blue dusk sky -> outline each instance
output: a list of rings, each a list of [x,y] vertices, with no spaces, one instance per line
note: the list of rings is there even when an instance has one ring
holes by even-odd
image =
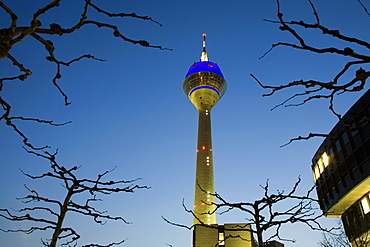
[[[329,103],[323,100],[314,101],[299,107],[270,109],[295,93],[296,89],[287,90],[267,98],[261,96],[265,92],[248,74],[253,74],[266,84],[277,85],[301,79],[331,80],[348,59],[332,55],[318,55],[283,47],[276,48],[262,59],[258,59],[277,41],[295,42],[290,33],[280,31],[277,24],[267,22],[262,19],[276,20],[276,2],[272,0],[196,0],[183,1],[154,0],[92,1],[107,11],[146,14],[161,23],[162,27],[153,22],[129,18],[106,19],[93,10],[89,11],[90,17],[117,25],[122,33],[130,38],[173,49],[172,51],[141,47],[114,37],[109,29],[86,26],[73,34],[46,38],[53,41],[57,58],[66,62],[87,52],[107,61],[84,60],[62,69],[62,78],[58,82],[73,104],[66,107],[62,96],[52,84],[52,79],[55,74],[55,65],[46,60],[47,53],[41,44],[29,37],[12,48],[11,54],[34,73],[25,81],[5,82],[0,96],[13,105],[12,114],[72,123],[62,127],[20,122],[19,126],[35,146],[50,145],[50,152],[59,149],[58,162],[65,167],[82,166],[77,173],[80,177],[95,178],[98,174],[118,166],[106,179],[111,180],[142,178],[138,183],[152,188],[130,194],[124,193],[101,197],[105,201],[95,204],[98,209],[108,211],[112,216],[120,215],[133,224],[109,221],[103,226],[95,224],[91,218],[77,216],[71,213],[67,216],[66,225],[72,225],[82,237],[77,244],[97,243],[106,244],[112,241],[127,240],[122,247],[165,247],[166,243],[176,247],[187,247],[191,245],[192,231],[166,224],[161,215],[176,223],[192,225],[192,216],[183,210],[182,200],[190,209],[193,201],[198,115],[196,109],[182,92],[181,84],[190,66],[200,59],[203,33],[207,33],[207,48],[209,59],[219,65],[228,85],[226,93],[212,111],[212,127],[215,174],[215,190],[230,202],[253,201],[264,196],[261,187],[269,179],[271,191],[290,189],[300,176],[303,180],[298,193],[302,194],[312,187],[311,159],[322,141],[320,138],[296,142],[280,149],[291,138],[311,132],[328,133],[338,120],[328,109]],[[0,208],[20,208],[25,206],[16,199],[27,194],[24,184],[44,195],[61,200],[65,192],[60,182],[48,179],[33,181],[23,176],[19,169],[34,175],[49,171],[49,163],[26,153],[22,147],[22,139],[2,121],[0,125],[0,189]],[[357,0],[315,0],[315,5],[323,24],[332,29],[338,29],[346,35],[369,41],[370,19]],[[78,21],[83,7],[82,1],[67,0],[39,18],[46,28],[51,23],[58,23],[63,27],[70,27]],[[286,225],[281,229],[281,238],[296,239],[296,243],[284,242],[287,247],[316,247],[322,235],[300,224]],[[0,232],[0,245],[18,247],[41,246],[40,239],[50,238],[50,232],[36,232],[30,235]],[[309,2],[305,0],[281,0],[281,9],[286,20],[293,19],[315,22]],[[19,25],[28,25],[33,13],[50,1],[4,0],[6,4],[19,16]],[[300,30],[310,43],[319,47],[336,46],[343,48],[348,45],[313,31]],[[335,100],[335,109],[343,115],[363,93],[338,95]],[[216,217],[218,224],[244,222],[247,215],[236,211]],[[14,76],[19,72],[6,58],[0,61],[0,77]],[[0,219],[0,229],[29,227],[29,223],[13,223]],[[8,27],[11,18],[1,8],[0,12],[1,28]],[[324,226],[336,226],[338,219],[327,218],[320,220]],[[363,0],[369,10],[370,4]]]

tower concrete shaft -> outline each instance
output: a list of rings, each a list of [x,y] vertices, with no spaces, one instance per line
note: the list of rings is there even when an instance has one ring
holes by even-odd
[[[216,224],[216,214],[212,212],[216,209],[213,207],[214,197],[214,176],[213,165],[212,146],[211,123],[211,107],[204,106],[198,109],[199,114],[197,151],[196,164],[196,178],[195,183],[194,206],[194,224],[198,224],[202,223],[207,224]]]
[[[206,35],[203,33],[203,49],[200,62],[194,63],[190,68],[182,84],[183,90],[189,99],[197,109],[199,114],[198,133],[196,171],[195,187],[194,206],[194,224],[216,224],[216,217],[214,211],[214,178],[212,150],[211,119],[211,110],[226,91],[226,82],[220,69],[217,64],[208,61],[208,56],[206,50]]]

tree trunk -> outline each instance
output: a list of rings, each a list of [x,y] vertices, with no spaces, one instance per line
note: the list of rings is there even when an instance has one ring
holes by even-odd
[[[68,204],[72,195],[73,195],[73,185],[68,191],[60,210],[60,214],[58,217],[58,221],[56,225],[56,227],[53,234],[52,239],[50,243],[49,247],[56,247],[59,236],[60,235],[62,231],[62,227],[64,220],[65,217],[68,210]]]

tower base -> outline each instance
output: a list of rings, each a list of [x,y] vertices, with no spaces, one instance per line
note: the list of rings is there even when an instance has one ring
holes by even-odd
[[[198,225],[194,225],[193,236],[193,247],[206,247],[210,246],[229,247],[253,247],[254,243],[250,225],[245,223],[243,224],[228,224],[222,225],[212,224],[208,226]]]

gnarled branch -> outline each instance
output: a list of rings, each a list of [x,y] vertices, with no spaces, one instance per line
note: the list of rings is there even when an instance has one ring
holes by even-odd
[[[1,94],[5,82],[16,81],[24,81],[33,73],[21,63],[22,57],[14,57],[9,53],[15,44],[19,44],[27,37],[31,37],[37,41],[48,53],[47,60],[55,64],[56,70],[54,77],[52,78],[52,82],[62,96],[66,106],[71,104],[67,95],[59,84],[59,80],[62,76],[61,69],[62,65],[67,67],[74,63],[86,58],[101,61],[105,61],[88,54],[81,55],[66,62],[59,60],[55,54],[55,45],[45,37],[52,36],[59,36],[73,33],[87,25],[93,25],[97,27],[102,27],[112,29],[113,36],[118,37],[127,42],[140,45],[144,47],[149,47],[164,50],[172,50],[158,45],[153,45],[145,40],[138,40],[127,37],[121,32],[119,26],[106,22],[102,22],[97,19],[88,19],[88,10],[91,9],[96,11],[102,15],[112,18],[131,18],[153,22],[161,26],[161,24],[148,16],[143,16],[132,13],[112,13],[103,9],[89,0],[80,0],[85,3],[81,11],[81,17],[77,19],[75,24],[70,27],[63,27],[57,23],[50,23],[46,24],[41,23],[39,19],[41,15],[46,15],[52,9],[56,8],[61,4],[61,0],[54,0],[36,11],[33,15],[29,25],[23,26],[18,26],[18,16],[2,1],[0,1],[0,8],[6,12],[11,20],[9,26],[5,27],[1,27],[0,34],[0,58],[9,59],[13,65],[19,69],[21,74],[7,77],[0,76],[0,92]],[[52,121],[47,121],[37,118],[17,117],[11,116],[12,103],[8,101],[0,95],[0,104],[3,109],[3,113],[0,113],[0,121],[4,120],[7,125],[11,126],[16,133],[22,138],[25,146],[35,150],[43,150],[49,147],[46,145],[39,147],[32,145],[26,135],[17,125],[13,120],[24,120],[26,119],[55,126],[60,126],[64,124],[52,124]]]
[[[31,233],[35,231],[41,231],[52,230],[52,237],[48,240],[43,240],[45,246],[54,247],[60,242],[67,246],[75,243],[81,237],[74,228],[64,226],[64,222],[67,212],[73,212],[85,216],[91,217],[98,224],[104,225],[107,220],[121,221],[127,224],[131,223],[120,216],[111,216],[105,211],[98,210],[93,204],[102,200],[96,197],[98,194],[109,195],[113,193],[125,192],[132,193],[139,189],[147,189],[150,187],[134,184],[140,179],[128,180],[104,180],[107,175],[114,171],[114,169],[108,170],[100,174],[94,179],[82,178],[78,178],[75,173],[80,167],[74,166],[68,169],[60,165],[56,160],[57,152],[51,153],[46,151],[42,153],[31,150],[26,151],[39,157],[47,159],[50,163],[50,171],[39,175],[32,175],[21,170],[21,172],[29,178],[35,180],[50,178],[62,183],[67,192],[64,198],[54,199],[42,196],[38,191],[32,190],[25,186],[30,193],[24,197],[17,199],[27,204],[37,204],[36,206],[30,207],[25,207],[18,210],[12,210],[16,213],[11,212],[7,209],[0,209],[0,218],[15,222],[26,221],[34,222],[40,225],[25,229],[0,229],[4,232],[18,232]],[[84,203],[76,203],[73,199],[84,192],[87,196]],[[119,245],[126,240],[122,240],[118,242],[113,242],[107,245],[90,244],[85,246],[108,246]],[[37,217],[31,216],[36,213],[44,217]],[[49,204],[57,206],[57,209],[50,207]]]
[[[358,92],[364,89],[367,81],[370,76],[370,71],[365,68],[370,62],[370,57],[366,51],[370,51],[370,42],[343,34],[338,30],[330,29],[321,24],[319,16],[312,1],[308,0],[312,9],[315,19],[315,23],[309,23],[301,20],[299,21],[294,20],[286,21],[280,7],[280,1],[276,0],[277,6],[277,20],[264,20],[279,25],[279,30],[287,32],[293,36],[296,42],[279,42],[272,44],[270,49],[260,57],[262,58],[269,54],[274,49],[281,46],[289,47],[295,49],[307,51],[318,54],[330,54],[348,58],[350,60],[344,63],[342,68],[334,75],[332,80],[326,81],[314,80],[310,79],[306,80],[302,79],[293,81],[276,86],[272,85],[266,85],[259,80],[256,75],[250,74],[253,79],[264,89],[270,91],[262,95],[265,97],[271,96],[279,92],[289,88],[297,88],[301,91],[294,94],[272,108],[273,110],[279,107],[284,107],[299,106],[311,101],[319,99],[326,99],[329,103],[328,109],[341,121],[341,115],[334,108],[334,98],[338,95],[344,93]],[[343,48],[339,48],[334,44],[323,48],[310,44],[299,32],[303,30],[319,31],[324,36],[328,36],[335,41],[339,40],[347,43],[347,47]],[[311,133],[305,137],[292,138],[287,144],[297,140],[306,140],[316,136],[325,137],[329,135],[325,134],[319,134]],[[345,74],[349,75],[351,79],[344,79]],[[353,70],[355,71],[353,75],[348,74]]]

